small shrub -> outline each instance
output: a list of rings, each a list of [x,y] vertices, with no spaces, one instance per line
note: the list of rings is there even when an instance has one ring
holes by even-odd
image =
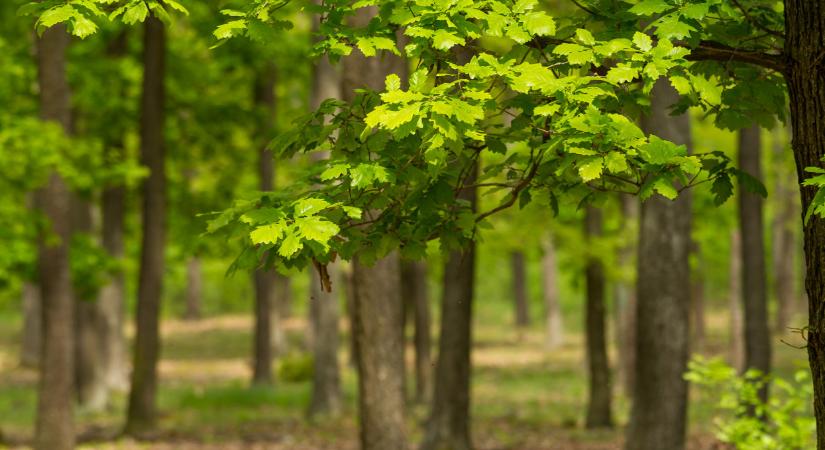
[[[297,383],[311,380],[313,376],[314,367],[312,355],[308,353],[290,353],[280,359],[277,369],[278,379],[285,382]]]

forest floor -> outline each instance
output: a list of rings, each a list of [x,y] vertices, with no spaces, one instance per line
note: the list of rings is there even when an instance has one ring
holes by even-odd
[[[219,449],[324,450],[355,450],[357,446],[354,370],[348,365],[348,354],[342,345],[341,359],[344,370],[345,413],[340,419],[308,422],[303,414],[310,394],[310,380],[277,381],[272,388],[250,387],[251,317],[239,315],[211,317],[193,322],[166,319],[162,325],[163,343],[159,404],[162,414],[158,433],[140,441],[118,438],[88,442],[83,448],[104,449],[215,450]],[[520,334],[499,320],[477,320],[475,332],[473,394],[473,437],[478,450],[609,450],[621,448],[621,430],[590,431],[581,427],[586,395],[582,335],[569,332],[565,346],[551,351],[544,350],[540,325]],[[36,372],[18,367],[19,317],[0,317],[0,430],[8,443],[24,443],[31,434],[36,402],[35,390]],[[692,390],[690,416],[690,450],[723,449],[712,437],[713,406],[710,395]],[[114,436],[123,422],[125,393],[118,393],[107,412],[79,412],[77,419],[85,436]],[[725,355],[727,316],[718,313],[709,316],[705,353]],[[805,353],[775,340],[777,371],[787,374],[805,365]],[[281,360],[294,361],[307,360],[301,353],[305,324],[301,318],[292,318],[285,322],[287,342],[293,350]],[[412,442],[418,442],[426,412],[425,406],[411,406],[410,426]],[[627,423],[628,401],[617,385],[614,408],[618,424]]]

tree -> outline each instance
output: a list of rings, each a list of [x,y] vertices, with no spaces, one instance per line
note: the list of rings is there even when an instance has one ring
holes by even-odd
[[[164,270],[164,261],[166,206],[166,183],[164,137],[164,116],[165,32],[164,25],[157,17],[151,16],[144,23],[144,75],[142,88],[140,134],[142,163],[149,169],[149,174],[143,183],[143,213],[141,254],[136,316],[136,329],[131,380],[127,414],[126,432],[133,435],[142,433],[154,427],[157,416],[156,406],[157,370],[160,348],[159,319]]]
[[[35,206],[50,220],[51,230],[45,230],[40,238],[38,250],[38,266],[41,294],[43,336],[41,349],[37,415],[34,445],[35,450],[52,450],[73,449],[75,440],[73,415],[74,371],[74,320],[72,287],[69,260],[69,243],[71,231],[71,196],[68,185],[56,171],[49,176],[48,183],[35,194]],[[70,38],[64,26],[56,26],[43,32],[37,41],[38,80],[40,89],[40,115],[44,121],[57,123],[68,135],[71,128],[70,91],[66,75],[66,53]]]
[[[596,255],[590,254],[588,258],[586,269],[586,318],[585,322],[589,388],[586,421],[586,428],[612,427],[611,398],[612,398],[609,361],[607,353],[606,312],[605,298],[606,282],[603,264]],[[602,211],[590,205],[586,210],[585,217],[585,226],[586,238],[592,251],[592,243],[603,235]]]
[[[690,273],[689,256],[691,203],[689,194],[684,193],[675,201],[658,198],[651,199],[642,204],[639,232],[636,326],[636,355],[658,355],[652,358],[636,357],[631,414],[625,445],[626,450],[682,450],[685,442],[687,401],[687,382],[682,378],[687,366],[689,339]],[[687,114],[671,118],[668,109],[679,100],[678,92],[665,80],[659,80],[652,91],[650,115],[642,119],[645,130],[690,147],[690,123]]]
[[[431,323],[429,298],[427,284],[427,266],[425,262],[402,260],[401,265],[401,289],[405,311],[405,329],[407,313],[411,311],[414,331],[413,340],[415,353],[414,360],[415,384],[415,393],[414,402],[423,403],[428,400],[430,396],[431,360],[430,356],[431,338]]]
[[[513,251],[511,254],[512,282],[514,309],[515,324],[517,328],[522,329],[528,327],[530,323],[529,305],[527,293],[526,279],[525,256],[522,251]]]
[[[547,349],[551,350],[560,347],[564,342],[564,336],[563,319],[561,309],[559,294],[559,281],[555,247],[552,235],[549,235],[542,241],[543,253],[541,261],[542,271],[542,281],[545,315],[546,330],[545,345]]]
[[[796,222],[799,215],[799,206],[796,198],[794,176],[786,152],[787,130],[779,125],[773,132],[772,159],[775,181],[772,196],[775,211],[771,226],[772,250],[772,272],[774,276],[774,291],[777,304],[775,328],[776,333],[785,333],[797,308],[796,266],[798,247],[798,236],[796,232]]]
[[[731,244],[729,278],[728,301],[728,307],[730,315],[730,365],[743,372],[745,365],[745,336],[743,320],[742,289],[741,284],[743,279],[742,272],[742,254],[741,231],[737,230],[731,233]]]
[[[748,192],[744,185],[747,179],[739,177],[740,191],[738,197],[739,224],[741,236],[742,266],[741,274],[742,280],[742,299],[741,304],[744,308],[745,348],[745,370],[755,369],[764,374],[769,374],[771,366],[771,335],[768,323],[767,291],[766,280],[762,199],[759,195]],[[739,131],[739,168],[757,179],[761,179],[761,129],[755,125]],[[763,402],[767,402],[767,385],[760,390],[759,395]]]
[[[614,306],[616,310],[616,331],[618,347],[618,377],[626,395],[631,396],[633,392],[635,360],[636,300],[636,290],[627,272],[634,273],[635,241],[634,231],[637,236],[637,225],[639,213],[639,205],[637,199],[628,195],[620,195],[620,206],[622,221],[621,232],[623,243],[618,250],[618,263],[623,273],[614,286]]]

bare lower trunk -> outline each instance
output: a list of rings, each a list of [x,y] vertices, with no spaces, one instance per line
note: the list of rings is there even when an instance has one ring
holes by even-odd
[[[340,413],[342,405],[340,379],[340,367],[338,359],[338,350],[340,341],[339,318],[339,295],[342,290],[344,279],[337,264],[330,264],[327,268],[330,278],[333,282],[332,292],[325,292],[321,287],[317,274],[313,270],[310,282],[310,313],[312,333],[314,337],[312,350],[314,365],[312,392],[308,413],[310,417],[327,416],[333,416]]]
[[[35,450],[68,450],[74,448],[73,394],[74,350],[74,321],[72,287],[69,260],[70,218],[70,190],[58,173],[52,173],[45,187],[39,189],[35,195],[35,206],[49,219],[52,232],[59,238],[56,243],[42,235],[38,247],[38,267],[41,290],[42,332],[38,401],[34,445]],[[37,54],[41,117],[45,121],[57,122],[67,134],[70,130],[70,92],[66,76],[65,61],[69,38],[65,26],[59,25],[46,30],[37,41]]]
[[[693,275],[691,287],[691,319],[690,324],[692,339],[691,352],[702,352],[705,346],[706,325],[705,322],[705,288],[704,277],[701,270],[697,270]],[[692,251],[699,267],[702,267],[702,259],[701,248],[697,242],[693,242]]]
[[[759,195],[745,191],[744,185],[740,181],[738,200],[741,236],[742,240],[742,288],[744,311],[745,337],[745,370],[755,369],[764,374],[769,374],[771,369],[771,349],[770,340],[771,336],[768,323],[768,315],[765,258],[762,198]],[[742,170],[761,180],[761,129],[755,125],[739,131],[739,165]],[[768,391],[767,385],[758,393],[763,402],[767,401]]]
[[[559,295],[559,281],[555,247],[552,235],[548,235],[542,242],[543,254],[541,262],[542,268],[542,282],[545,311],[546,332],[545,335],[545,347],[549,350],[556,349],[564,344],[564,337],[563,320]]]
[[[520,329],[530,326],[529,304],[527,295],[526,284],[525,256],[523,252],[519,251],[513,251],[511,255],[512,285],[513,293],[515,326]]]
[[[165,263],[164,257],[166,228],[166,183],[164,137],[164,107],[165,35],[164,24],[153,15],[145,21],[144,48],[144,74],[141,107],[141,161],[149,170],[149,176],[143,181],[143,231],[137,301],[136,325],[131,382],[125,432],[134,436],[155,428],[157,417],[156,393],[157,389],[157,366],[160,354],[159,320]]]
[[[744,329],[741,282],[742,282],[741,270],[741,243],[740,232],[737,230],[732,232],[731,237],[730,270],[729,268],[729,308],[731,321],[729,329],[730,335],[730,362],[733,367],[740,371],[744,368],[745,355],[744,342]]]
[[[285,314],[289,314],[290,310],[289,302],[291,298],[291,278],[274,271],[272,273],[273,278],[271,294],[270,307],[271,318],[270,321],[271,326],[270,341],[273,357],[277,357],[288,352],[286,336],[282,324]]]
[[[402,336],[400,332],[403,306],[399,292],[400,276],[399,257],[392,254],[374,263],[372,267],[365,266],[356,259],[353,266],[353,281],[355,292],[355,332],[358,358],[360,437],[362,450],[407,449],[405,426],[403,374],[404,369]]]
[[[586,428],[613,427],[611,408],[611,387],[610,372],[607,349],[605,293],[606,283],[603,264],[599,260],[590,255],[586,269],[586,318],[585,322],[588,377],[589,382],[586,418]],[[592,206],[588,206],[586,210],[585,226],[587,239],[591,242],[602,235],[602,214],[600,210]]]
[[[658,196],[643,202],[639,231],[636,337],[635,377],[631,415],[625,446],[626,450],[683,450],[685,445],[687,397],[687,384],[683,377],[687,364],[689,339],[690,269],[689,261],[691,200],[689,192],[683,192],[677,200],[670,201]],[[668,108],[678,100],[678,95],[666,80],[658,80],[652,92],[651,115],[643,120],[646,131],[690,148],[690,124],[688,115],[670,116]]]
[[[253,369],[252,384],[257,385],[268,385],[272,383],[272,367],[271,322],[272,317],[271,308],[273,281],[272,274],[263,270],[259,270],[254,273],[255,291],[255,303],[253,349]]]
[[[124,391],[128,389],[128,377],[127,354],[124,330],[125,302],[126,295],[124,273],[119,269],[112,276],[108,283],[101,288],[98,299],[102,316],[102,325],[101,336],[104,355],[104,371],[108,386],[112,389],[119,391]],[[121,261],[124,256],[124,244],[123,240],[125,212],[126,190],[124,186],[106,187],[102,195],[102,243],[109,256]],[[122,159],[122,148],[117,148],[117,161]]]
[[[188,320],[196,320],[201,318],[202,312],[202,291],[203,279],[201,269],[201,259],[195,256],[188,259],[186,266],[186,279],[185,302],[185,307],[184,318]]]
[[[628,397],[632,396],[634,379],[635,353],[636,289],[628,273],[623,273],[622,277],[614,283],[614,294],[616,313],[616,333],[618,345],[618,371],[619,383]],[[622,233],[627,242],[618,250],[618,262],[623,272],[629,272],[633,269],[635,253],[634,236],[630,236],[631,232],[636,231],[639,214],[639,204],[637,198],[629,195],[621,195],[620,200],[623,220]]]
[[[431,325],[429,301],[427,289],[427,268],[425,262],[403,261],[401,267],[402,275],[402,295],[406,310],[412,312],[414,329],[415,369],[415,403],[422,403],[427,401],[430,395],[430,383],[431,365],[430,350],[431,344],[430,329]]]
[[[25,282],[22,286],[21,292],[23,311],[23,326],[21,344],[20,362],[23,367],[32,368],[37,368],[40,363],[40,353],[42,345],[42,326],[41,293],[39,285],[31,282]]]
[[[797,309],[796,266],[796,254],[798,245],[796,232],[799,210],[795,182],[795,176],[787,165],[786,144],[786,129],[778,126],[773,132],[773,165],[775,169],[775,190],[769,198],[773,200],[775,210],[771,232],[773,244],[772,259],[772,271],[775,277],[774,291],[777,304],[775,331],[780,334],[787,332],[792,318]]]

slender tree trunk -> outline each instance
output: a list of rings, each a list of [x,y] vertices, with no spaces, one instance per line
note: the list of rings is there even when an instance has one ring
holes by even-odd
[[[23,327],[21,345],[20,362],[23,367],[32,368],[37,368],[40,363],[40,353],[42,345],[42,322],[41,299],[41,291],[39,285],[33,282],[25,282],[22,286],[21,294],[23,309]]]
[[[635,366],[635,348],[636,292],[634,283],[630,282],[629,278],[621,277],[614,285],[614,293],[617,325],[616,330],[619,357],[618,368],[619,383],[628,397],[633,395],[634,370]],[[618,261],[623,271],[633,270],[635,251],[635,246],[630,242],[635,242],[635,237],[630,236],[631,231],[638,235],[636,228],[639,214],[639,203],[636,197],[628,195],[621,195],[620,201],[623,220],[622,235],[629,241],[619,249]]]
[[[825,136],[822,132],[825,127],[825,72],[822,68],[822,57],[825,53],[825,3],[808,0],[785,0],[785,56],[789,66],[786,76],[789,91],[794,152],[799,183],[810,176],[804,169],[812,166],[823,167],[822,159],[825,155]],[[817,449],[825,450],[825,218],[813,217],[804,225],[804,242],[806,266],[806,288],[809,304],[809,322],[807,336],[807,346],[814,387],[814,403],[817,422]],[[802,211],[807,211],[816,193],[814,186],[800,187]]]
[[[746,191],[743,185],[740,181],[738,198],[739,214],[739,223],[742,241],[742,303],[744,307],[745,341],[745,369],[756,369],[765,374],[769,374],[771,367],[771,349],[770,340],[771,336],[768,323],[767,295],[762,200],[760,196]],[[761,129],[755,125],[739,131],[739,165],[741,169],[761,180]],[[767,401],[768,390],[766,385],[759,393],[761,400]]]
[[[519,329],[523,329],[530,326],[529,304],[526,287],[525,254],[521,251],[512,251],[511,256],[512,284],[514,305],[515,326]]]
[[[780,334],[785,333],[796,310],[797,296],[795,282],[795,269],[797,242],[796,229],[799,211],[794,185],[796,182],[786,163],[786,129],[778,126],[773,132],[773,166],[775,170],[775,188],[771,197],[774,203],[775,212],[772,224],[772,239],[773,243],[772,260],[772,271],[775,277],[774,287],[777,304],[775,331]]]
[[[704,349],[705,345],[706,326],[705,319],[705,287],[704,276],[701,270],[697,270],[693,274],[691,289],[691,318],[692,344],[692,351],[696,352],[700,352]],[[692,252],[697,261],[697,266],[702,267],[702,259],[701,248],[698,242],[693,241],[692,244]]]
[[[313,344],[314,366],[312,395],[308,413],[310,417],[325,416],[333,416],[339,414],[342,406],[340,380],[340,370],[338,358],[338,351],[340,339],[339,320],[339,295],[344,280],[338,269],[338,265],[330,264],[327,269],[334,283],[332,292],[326,292],[322,289],[317,274],[311,279],[310,292],[310,304],[313,334]]]
[[[586,310],[586,342],[589,386],[588,393],[588,403],[586,417],[586,428],[613,427],[611,408],[611,386],[609,362],[607,352],[605,289],[606,283],[603,264],[595,256],[589,256],[586,269],[586,291],[587,295]],[[586,236],[588,241],[601,238],[602,232],[602,211],[592,206],[587,206],[585,220]]]
[[[564,337],[563,320],[559,295],[559,281],[555,247],[552,235],[548,234],[542,242],[543,252],[541,261],[542,271],[542,282],[545,311],[546,332],[545,341],[545,347],[549,350],[556,349],[564,344]]]
[[[431,359],[430,355],[431,339],[430,332],[431,324],[428,293],[427,288],[427,268],[425,262],[404,261],[401,266],[401,287],[403,300],[407,310],[413,313],[415,361],[415,395],[414,402],[423,403],[429,399],[430,391]]]
[[[160,349],[159,320],[163,279],[165,268],[164,256],[166,228],[166,186],[164,132],[164,113],[165,31],[163,23],[153,15],[144,22],[144,73],[141,106],[141,162],[151,171],[143,183],[143,231],[136,316],[136,329],[130,390],[125,433],[135,435],[154,428],[157,417],[156,405],[157,371]]]
[[[734,230],[731,235],[731,247],[729,277],[729,292],[730,328],[730,361],[732,366],[741,372],[744,368],[745,355],[743,310],[742,299],[742,263],[741,236],[739,230]]]
[[[690,272],[689,257],[691,200],[689,192],[683,192],[677,200],[670,201],[658,196],[645,201],[642,206],[639,233],[636,339],[635,378],[631,415],[625,446],[626,450],[683,450],[685,443],[687,396],[687,384],[683,377],[687,365],[689,337]],[[671,117],[668,108],[678,100],[678,95],[665,79],[660,79],[653,88],[651,103],[651,115],[643,119],[646,131],[690,148],[690,124],[688,115]]]
[[[51,223],[51,230],[58,238],[57,243],[42,235],[38,247],[38,267],[41,290],[42,333],[37,415],[34,443],[35,450],[54,450],[73,449],[75,440],[73,415],[74,329],[73,298],[69,260],[70,218],[70,191],[58,172],[53,172],[46,185],[35,193],[35,207],[44,213]],[[66,133],[70,132],[71,119],[70,106],[70,90],[66,76],[66,55],[69,39],[65,26],[59,25],[46,30],[37,41],[37,54],[41,117],[45,121],[57,122]]]
[[[201,262],[200,258],[196,256],[191,256],[186,263],[186,279],[185,302],[185,307],[184,318],[188,320],[197,320],[201,318],[202,312],[202,290],[203,280],[201,268]]]
[[[426,427],[420,450],[469,450],[473,448],[470,429],[471,380],[472,316],[474,293],[476,254],[475,242],[471,242],[463,251],[451,251],[444,268],[439,341],[439,352],[435,370],[434,387],[431,412]],[[459,198],[470,202],[474,211],[477,204],[477,193],[475,188],[469,188],[459,193]],[[476,166],[472,177],[467,180],[466,184],[473,184],[477,176],[478,167]]]
[[[273,292],[275,288],[275,278],[271,268],[267,269],[257,269],[254,275],[255,297],[255,321],[253,341],[253,385],[267,385],[272,383],[273,337],[273,328],[278,326],[274,303]],[[258,74],[255,82],[254,101],[256,105],[261,111],[261,133],[266,135],[271,128],[276,114],[276,100],[275,96],[276,74],[275,66],[269,65]],[[271,191],[274,186],[275,169],[274,164],[274,156],[263,144],[259,151],[258,169],[259,175],[259,186],[262,191]]]

